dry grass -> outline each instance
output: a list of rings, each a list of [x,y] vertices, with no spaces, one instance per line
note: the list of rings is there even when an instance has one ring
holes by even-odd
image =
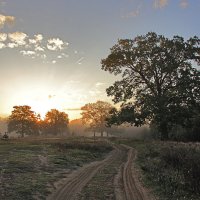
[[[96,141],[95,144],[92,140],[84,138],[27,138],[23,139],[5,141],[0,141],[0,200],[21,200],[34,199],[36,195],[40,199],[44,199],[49,193],[50,189],[56,181],[63,177],[72,170],[82,166],[83,164],[91,162],[95,160],[102,159],[106,153],[113,149],[108,144],[102,141]]]

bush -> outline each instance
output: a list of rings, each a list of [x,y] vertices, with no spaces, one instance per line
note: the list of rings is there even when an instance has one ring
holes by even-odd
[[[183,144],[173,143],[162,143],[162,145],[158,144],[151,144],[139,151],[138,160],[141,167],[144,172],[147,182],[155,186],[159,186],[158,191],[168,199],[175,200],[181,199],[186,199],[195,200],[200,199],[200,149],[198,145]]]
[[[185,147],[176,147],[172,146],[171,148],[167,148],[162,152],[161,157],[165,163],[169,166],[170,166],[175,170],[182,176],[183,176],[184,188],[185,189],[196,194],[200,194],[200,186],[199,188],[200,182],[200,150],[193,147],[188,148],[187,146]]]

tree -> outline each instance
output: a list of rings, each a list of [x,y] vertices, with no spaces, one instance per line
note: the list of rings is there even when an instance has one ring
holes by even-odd
[[[39,131],[37,123],[37,117],[34,111],[32,111],[30,106],[25,105],[23,106],[15,106],[13,107],[14,109],[9,117],[8,122],[8,132],[17,131],[15,132],[19,134],[23,137],[26,135],[24,134],[31,135],[35,135],[39,134]]]
[[[73,119],[75,120],[71,120],[69,124],[69,127],[72,135],[75,136],[80,136],[85,134],[85,131],[87,127],[83,124],[82,119]]]
[[[66,112],[61,112],[56,109],[50,109],[52,110],[48,111],[43,122],[43,130],[45,134],[50,134],[61,135],[68,132],[68,125],[69,121],[68,114],[64,113]]]
[[[101,132],[101,136],[103,136],[103,132],[107,129],[106,124],[107,124],[106,119],[109,117],[111,109],[113,109],[113,107],[110,103],[102,101],[98,101],[95,103],[91,103],[87,104],[81,108],[82,112],[81,114],[83,123],[88,125],[90,130],[94,131],[94,136],[95,138],[95,133],[96,131],[100,131]]]
[[[200,63],[200,40],[196,36],[186,41],[181,37],[175,35],[171,40],[165,37],[152,32],[137,37],[133,40],[129,39],[122,39],[118,41],[118,43],[111,48],[111,52],[106,59],[102,59],[102,69],[118,76],[121,74],[122,78],[107,89],[108,96],[114,96],[113,101],[116,103],[121,103],[122,110],[118,112],[115,109],[114,113],[115,120],[111,123],[123,123],[123,121],[129,122],[137,126],[148,122],[156,124],[158,129],[161,134],[161,139],[168,139],[168,133],[173,124],[179,124],[184,125],[187,118],[190,118],[194,107],[199,108],[200,98],[200,71],[192,66],[198,66]],[[121,116],[127,115],[128,109],[131,113],[132,118],[126,117],[124,121]]]

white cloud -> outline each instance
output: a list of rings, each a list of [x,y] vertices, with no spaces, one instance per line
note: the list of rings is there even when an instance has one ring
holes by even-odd
[[[9,48],[13,48],[18,47],[18,44],[14,43],[8,43],[7,46]]]
[[[7,37],[7,34],[5,33],[0,33],[0,40],[1,42],[6,41]]]
[[[35,39],[37,42],[41,42],[43,39],[43,35],[41,34],[37,34],[36,36],[35,34]]]
[[[64,47],[64,43],[61,39],[57,38],[51,38],[53,39],[49,39],[47,44],[47,48],[50,50],[54,51],[58,50],[62,50]]]
[[[15,48],[19,48],[19,53],[22,55],[26,56],[30,56],[30,58],[35,58],[37,57],[42,59],[46,59],[47,57],[47,53],[51,53],[50,52],[46,52],[46,50],[56,51],[60,50],[61,51],[60,55],[53,55],[57,57],[57,59],[66,58],[70,57],[64,51],[69,44],[69,43],[64,41],[59,38],[52,37],[52,38],[47,39],[41,34],[36,34],[32,37],[29,37],[26,33],[22,32],[18,32],[2,33],[0,31],[0,49],[2,49],[7,47],[11,49]],[[15,22],[15,17],[13,16],[9,16],[1,15],[0,13],[0,28],[4,27],[5,25],[9,25]],[[58,62],[55,60],[49,60],[45,62],[56,64]],[[81,58],[78,62],[80,63],[83,58]],[[51,56],[52,52],[50,55]]]
[[[58,60],[56,59],[67,58],[70,56],[65,52],[66,47],[70,44],[68,42],[64,41],[59,38],[55,37],[50,38],[46,38],[40,33],[30,37],[30,36],[23,32],[12,32],[6,33],[0,32],[0,49],[6,48],[6,47],[10,49],[17,48],[20,54],[24,56],[29,56],[29,58],[39,58],[43,60],[43,62],[48,63],[56,64]],[[15,17],[13,16],[9,16],[1,15],[0,13],[0,28],[2,28],[6,25],[10,25],[14,23],[15,21]],[[60,54],[54,53],[55,52],[50,52],[47,50],[56,51],[60,51]],[[81,64],[81,62],[83,58],[78,59],[78,64]],[[3,0],[0,0],[0,6],[2,1]],[[58,55],[52,55],[54,54],[52,53],[56,54]]]
[[[5,24],[12,25],[14,23],[15,19],[15,17],[14,16],[10,16],[0,15],[0,28],[4,26]]]
[[[105,83],[99,82],[98,81],[95,85],[97,87],[101,87],[99,86],[105,85]]]
[[[70,57],[69,56],[68,54],[64,53],[61,54],[61,55],[66,58]]]
[[[154,8],[158,9],[159,8],[163,8],[167,6],[168,5],[168,1],[170,0],[154,0]]]
[[[36,44],[38,42],[34,39],[29,39],[29,43],[32,44]]]
[[[26,34],[22,32],[16,32],[12,33],[9,33],[8,36],[11,41],[19,45],[25,45],[26,43],[25,39],[28,37],[27,34]]]
[[[0,49],[2,49],[6,47],[6,45],[4,43],[0,42]]]
[[[67,57],[66,58],[69,56],[64,52],[62,52],[62,49],[63,51],[66,44],[66,43],[59,39],[60,38],[55,38],[47,40],[44,40],[43,35],[41,34],[34,35],[34,38],[30,38],[29,40],[29,36],[25,33],[21,32],[17,32],[13,33],[9,33],[8,35],[0,34],[0,43],[1,41],[1,40],[5,40],[7,36],[8,40],[8,44],[6,46],[10,48],[24,47],[24,50],[21,50],[20,53],[21,54],[25,56],[32,56],[30,57],[35,58],[37,57],[42,59],[46,59],[47,57],[45,50],[48,48],[50,50],[54,51],[61,50],[61,55],[57,55],[58,60],[59,59]],[[58,62],[55,60],[52,61],[50,61],[50,63],[55,64]],[[80,58],[82,59],[78,61],[80,62],[83,58]],[[3,44],[2,47],[3,49]]]
[[[43,39],[43,35],[41,34],[37,34],[33,36],[35,37],[31,39],[29,39],[29,43],[32,44],[36,44],[41,43]]]
[[[179,4],[181,8],[185,9],[186,8],[187,8],[189,4],[187,0],[180,0],[180,4]]]
[[[21,54],[25,56],[32,56],[36,54],[34,51],[32,51],[28,50],[28,51],[23,50],[19,52],[21,53]],[[33,58],[34,58],[34,57],[33,56]]]
[[[44,48],[40,46],[36,46],[35,49],[35,51],[44,51]]]

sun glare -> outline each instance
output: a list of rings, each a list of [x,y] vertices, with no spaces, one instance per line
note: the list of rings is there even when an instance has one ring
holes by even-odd
[[[6,102],[8,106],[4,106],[4,113],[8,114],[9,116],[13,108],[12,107],[16,105],[26,105],[30,106],[33,111],[37,113],[35,114],[40,114],[40,115],[43,120],[46,114],[46,113],[52,109],[56,109],[60,111],[65,112],[68,114],[70,119],[74,119],[78,117],[80,117],[80,110],[74,110],[74,108],[78,108],[84,105],[85,103],[81,96],[80,92],[79,92],[74,88],[67,87],[67,89],[65,85],[65,89],[61,88],[59,88],[61,89],[56,91],[51,88],[40,83],[37,85],[32,86],[34,85],[29,84],[29,86],[22,85],[18,91],[13,90],[12,93],[13,94],[11,98]]]
[[[30,105],[33,111],[34,111],[38,114],[40,114],[42,119],[45,117],[46,113],[52,109],[56,109],[61,110],[60,106],[56,104],[54,104],[50,101],[52,100],[47,99],[47,100],[36,101],[30,100],[32,101],[28,102],[28,105]]]

